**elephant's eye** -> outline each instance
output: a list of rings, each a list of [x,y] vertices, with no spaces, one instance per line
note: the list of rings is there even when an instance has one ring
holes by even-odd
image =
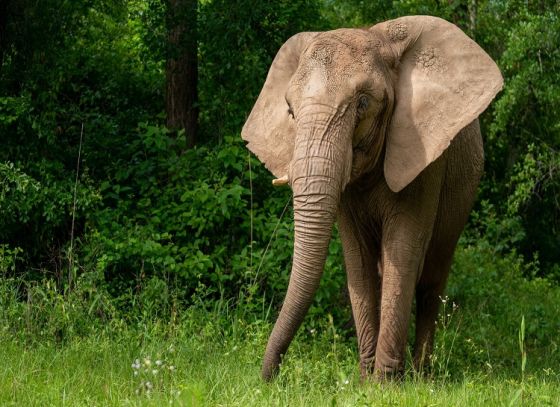
[[[291,106],[288,106],[288,113],[292,118],[296,118],[294,116],[294,114],[293,110]]]
[[[367,96],[363,95],[359,97],[357,105],[357,112],[359,117],[360,117],[364,114],[367,109],[369,105],[369,100]]]

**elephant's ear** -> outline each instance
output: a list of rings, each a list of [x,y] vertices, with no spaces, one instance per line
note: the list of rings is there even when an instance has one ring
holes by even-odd
[[[439,18],[428,16],[410,16],[388,21],[372,27],[372,31],[380,32],[386,39],[393,51],[397,80],[395,87],[395,108],[388,132],[384,171],[387,184],[396,193],[407,186],[419,173],[444,152],[458,132],[480,115],[503,86],[503,81],[500,71],[491,58],[472,40],[456,26]]]
[[[269,70],[265,83],[257,100],[241,132],[242,138],[248,142],[247,146],[275,176],[279,178],[286,175],[288,166],[293,154],[295,134],[295,126],[293,119],[289,117],[288,108],[285,98],[286,92],[291,78],[298,66],[300,56],[312,39],[320,33],[304,32],[295,35],[285,42],[278,52]]]

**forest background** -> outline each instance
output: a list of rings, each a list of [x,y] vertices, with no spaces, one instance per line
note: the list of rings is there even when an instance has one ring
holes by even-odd
[[[453,330],[460,336],[447,375],[468,366],[484,371],[501,366],[516,372],[524,363],[519,356],[518,335],[523,330],[523,349],[531,349],[533,362],[541,371],[559,365],[560,285],[560,7],[557,1],[479,0],[458,1],[210,0],[72,0],[7,0],[0,3],[0,334],[24,341],[63,343],[103,331],[116,331],[148,321],[174,325],[196,310],[223,315],[220,332],[232,332],[232,319],[267,325],[273,321],[287,286],[292,250],[291,190],[271,187],[271,175],[244,146],[239,132],[260,90],[273,57],[284,41],[297,32],[345,27],[361,27],[406,14],[434,14],[455,23],[482,46],[499,65],[505,80],[504,89],[481,117],[486,157],[485,172],[473,213],[460,242],[446,299],[459,310]],[[335,231],[323,280],[302,332],[350,331],[341,248]]]

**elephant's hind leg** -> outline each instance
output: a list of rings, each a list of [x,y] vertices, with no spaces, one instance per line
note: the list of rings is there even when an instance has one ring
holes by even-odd
[[[443,293],[451,266],[454,251],[461,233],[466,223],[476,195],[476,191],[483,168],[483,160],[482,141],[477,119],[475,120],[458,135],[447,151],[449,165],[447,165],[445,181],[440,197],[440,203],[432,237],[425,259],[423,271],[416,289],[416,334],[414,352],[414,365],[417,370],[421,370],[428,365],[433,348],[434,335],[437,316]]]
[[[378,256],[373,247],[365,247],[362,237],[350,210],[342,205],[339,215],[339,231],[343,247],[347,278],[348,288],[357,335],[360,360],[360,370],[363,379],[373,372],[379,327],[379,311],[378,307],[380,284],[377,268]]]
[[[464,197],[463,202],[467,201],[465,206],[461,208],[444,201],[435,224],[433,236],[427,251],[424,263],[423,271],[416,287],[416,321],[414,355],[414,366],[417,371],[424,371],[429,365],[433,347],[437,316],[451,266],[454,252],[461,232],[467,220],[473,197]]]
[[[445,248],[440,245],[435,245],[430,248],[425,259],[423,272],[416,288],[416,322],[414,352],[414,367],[417,372],[423,372],[430,366],[430,360],[433,349],[433,345],[436,321],[442,297],[452,260],[453,252],[455,245],[451,244],[447,240]]]

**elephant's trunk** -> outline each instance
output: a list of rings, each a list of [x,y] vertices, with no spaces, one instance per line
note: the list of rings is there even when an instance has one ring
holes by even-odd
[[[293,261],[289,285],[283,305],[267,345],[263,363],[262,376],[265,380],[269,380],[277,373],[281,360],[302,322],[311,304],[320,281],[328,251],[333,226],[336,216],[341,192],[349,174],[346,157],[348,150],[342,141],[336,140],[338,134],[332,134],[332,127],[327,125],[331,120],[319,120],[324,126],[317,125],[317,119],[313,119],[308,127],[298,122],[298,133],[289,178],[293,190],[294,218],[295,225]]]

